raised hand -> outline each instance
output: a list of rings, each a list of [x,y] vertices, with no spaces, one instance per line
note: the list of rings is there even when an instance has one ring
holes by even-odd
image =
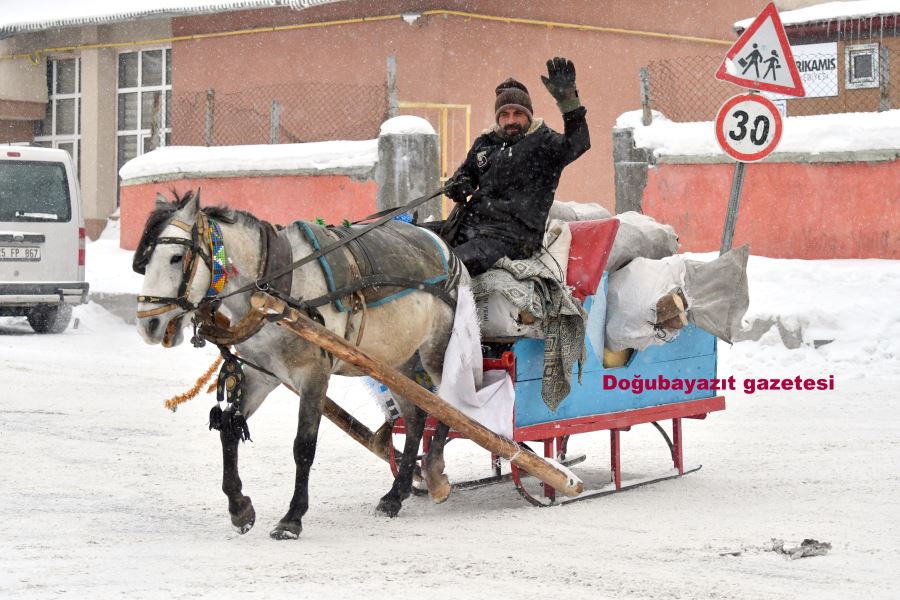
[[[548,76],[541,76],[542,82],[557,102],[563,113],[568,112],[580,106],[576,84],[576,73],[574,64],[571,60],[561,57],[556,57],[547,61]]]

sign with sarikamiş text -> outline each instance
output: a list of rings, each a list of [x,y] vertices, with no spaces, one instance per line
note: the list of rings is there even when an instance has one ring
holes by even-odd
[[[795,64],[797,68],[806,93],[805,98],[838,96],[838,73],[837,42],[809,44],[791,46]],[[788,95],[765,92],[765,95],[771,99],[789,99],[793,96]]]
[[[770,3],[738,39],[728,52],[716,75],[717,79],[732,82],[746,88],[785,94],[800,97],[806,94],[788,40],[774,4]]]

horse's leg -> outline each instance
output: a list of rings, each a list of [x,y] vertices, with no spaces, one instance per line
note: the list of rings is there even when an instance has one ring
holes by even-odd
[[[328,380],[328,371],[323,371],[319,374],[310,374],[295,384],[300,392],[300,401],[297,433],[293,447],[293,453],[296,469],[294,493],[287,512],[270,533],[271,538],[282,540],[298,538],[302,530],[302,519],[309,507],[308,486],[309,473],[315,457],[318,431],[325,400]]]
[[[450,427],[439,421],[435,430],[424,465],[423,473],[430,496],[434,503],[440,504],[447,500],[451,491],[451,486],[448,478],[444,473],[445,463],[443,453]]]
[[[451,486],[448,478],[444,473],[445,464],[443,453],[450,427],[442,423],[438,423],[427,455],[424,462],[423,475],[430,496],[435,503],[442,503],[447,500],[451,492]],[[444,335],[436,335],[432,337],[430,342],[419,349],[419,354],[423,368],[428,372],[435,385],[440,385],[443,366],[444,352],[449,338],[450,324],[439,329]],[[445,318],[453,319],[448,314]]]
[[[228,499],[228,507],[232,524],[239,533],[244,534],[253,527],[255,520],[255,512],[250,498],[242,494],[242,483],[238,471],[238,453],[239,439],[230,428],[225,427],[219,434],[223,452],[223,478],[222,489]],[[244,415],[248,419],[264,400],[269,393],[279,384],[278,380],[248,368],[245,371],[244,406]]]
[[[407,407],[404,411],[404,419],[406,430],[406,435],[404,448],[398,468],[398,473],[389,492],[382,497],[377,507],[379,511],[393,518],[399,513],[403,500],[410,495],[415,464],[419,446],[423,433],[426,414],[422,410],[408,402],[402,402]]]

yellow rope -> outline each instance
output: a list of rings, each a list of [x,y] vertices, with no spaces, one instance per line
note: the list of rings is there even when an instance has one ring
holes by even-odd
[[[202,376],[198,379],[193,387],[189,391],[175,396],[164,402],[164,407],[174,412],[178,406],[197,396],[201,388],[207,383],[214,373],[220,366],[222,362],[222,358],[220,355],[216,360]],[[208,388],[207,393],[210,391]]]

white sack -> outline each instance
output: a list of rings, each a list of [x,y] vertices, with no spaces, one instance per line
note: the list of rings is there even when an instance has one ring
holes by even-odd
[[[620,225],[607,263],[606,270],[611,273],[621,268],[637,257],[652,259],[659,259],[674,255],[677,251],[679,246],[678,238],[674,230],[670,225],[660,223],[648,216],[632,211],[616,215]]]
[[[554,201],[549,212],[548,220],[574,221],[597,220],[604,219],[612,217],[612,214],[599,204],[595,203],[566,202],[560,201]]]
[[[627,265],[609,276],[606,331],[606,345],[610,350],[619,351],[630,348],[639,350],[674,339],[680,331],[655,328],[657,301],[665,295],[685,288],[685,263],[682,256],[673,256],[660,260],[635,258]]]

